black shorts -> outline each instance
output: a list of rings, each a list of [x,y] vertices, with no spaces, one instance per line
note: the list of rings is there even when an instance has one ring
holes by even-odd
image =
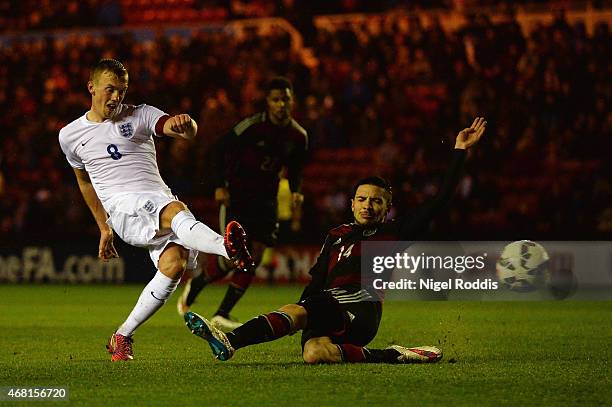
[[[221,235],[223,234],[227,223],[233,220],[238,221],[244,229],[250,241],[255,241],[264,243],[267,247],[274,247],[277,243],[279,227],[277,213],[276,202],[271,203],[254,203],[251,205],[243,205],[233,204],[228,207],[221,206],[219,215]]]
[[[344,329],[341,333],[313,328],[310,320],[302,333],[301,343],[302,349],[307,341],[312,338],[321,337],[330,337],[333,343],[338,344],[348,343],[360,346],[364,346],[371,342],[377,334],[382,314],[382,306],[381,302],[367,301],[338,304],[330,308],[328,312],[319,318],[325,318],[336,319],[340,318],[344,320]]]

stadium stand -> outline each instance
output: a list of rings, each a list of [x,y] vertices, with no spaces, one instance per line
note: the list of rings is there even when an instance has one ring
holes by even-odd
[[[451,137],[476,113],[486,116],[491,130],[486,142],[473,153],[479,155],[477,168],[468,167],[452,209],[434,224],[431,237],[487,239],[503,238],[560,239],[608,239],[612,237],[610,161],[605,158],[612,139],[611,91],[609,69],[610,37],[607,10],[588,10],[576,17],[569,12],[523,14],[461,14],[456,26],[448,23],[449,9],[438,13],[395,11],[375,14],[315,17],[312,37],[296,50],[294,34],[276,26],[262,31],[229,29],[218,21],[236,17],[239,2],[176,0],[174,4],[125,0],[120,1],[68,2],[65,20],[55,18],[59,10],[55,2],[22,1],[19,10],[9,9],[15,2],[0,2],[5,34],[0,36],[0,126],[0,228],[2,239],[47,234],[51,229],[61,237],[83,234],[83,225],[90,225],[89,235],[97,234],[56,141],[59,128],[88,109],[89,98],[83,85],[90,65],[100,57],[113,56],[124,61],[132,76],[126,102],[146,102],[165,108],[174,105],[191,112],[201,124],[200,140],[194,145],[159,141],[158,152],[162,174],[174,190],[214,224],[214,208],[207,176],[210,144],[240,118],[260,108],[262,81],[274,74],[288,75],[294,82],[298,99],[296,117],[310,132],[312,155],[305,173],[306,206],[303,238],[305,243],[317,243],[322,231],[346,215],[351,182],[375,170],[392,180],[397,205],[414,205],[432,196],[444,167]],[[116,29],[83,29],[89,20],[95,26],[103,14],[107,25],[128,23]],[[185,167],[169,166],[170,157],[180,157]],[[163,28],[148,28],[146,23],[165,22]],[[527,25],[518,22],[525,15],[533,17]],[[259,11],[247,11],[242,17],[255,17]],[[199,26],[170,25],[199,21]],[[82,28],[57,31],[58,26]],[[211,3],[220,6],[214,15]],[[267,11],[281,16],[284,10]]]

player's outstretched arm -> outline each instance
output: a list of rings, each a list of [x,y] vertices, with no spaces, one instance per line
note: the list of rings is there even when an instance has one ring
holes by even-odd
[[[483,117],[477,117],[469,128],[466,128],[460,131],[456,139],[455,149],[468,149],[479,141],[485,131],[486,125],[487,123]]]
[[[170,117],[164,124],[163,131],[164,135],[175,138],[190,139],[196,138],[197,130],[197,123],[187,114],[181,114]]]
[[[400,223],[399,237],[403,240],[409,240],[423,232],[437,213],[449,202],[459,181],[464,161],[467,154],[467,150],[478,142],[484,133],[486,125],[485,119],[481,117],[477,117],[470,127],[464,129],[458,133],[455,145],[455,151],[443,182],[436,197],[424,204],[415,211],[413,216],[404,218]]]
[[[110,259],[119,257],[113,243],[113,229],[106,223],[107,215],[94,189],[90,179],[86,171],[84,170],[74,168],[74,170],[80,190],[86,203],[90,210],[100,230],[100,239],[98,256],[101,260],[106,261]]]

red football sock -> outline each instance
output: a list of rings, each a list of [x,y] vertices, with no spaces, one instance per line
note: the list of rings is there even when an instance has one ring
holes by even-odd
[[[338,346],[340,350],[343,361],[351,363],[355,363],[364,362],[366,358],[365,357],[364,348],[362,347],[350,344],[340,344],[336,346]]]
[[[249,287],[254,277],[254,273],[245,272],[239,271],[235,271],[232,276],[230,284],[244,291]]]

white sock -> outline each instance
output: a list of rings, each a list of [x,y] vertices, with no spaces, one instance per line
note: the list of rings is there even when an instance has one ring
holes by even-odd
[[[134,308],[126,320],[116,332],[125,336],[131,336],[138,326],[139,326],[152,316],[166,301],[172,294],[175,290],[181,278],[174,280],[158,271],[142,292]]]
[[[195,218],[191,212],[187,211],[181,211],[172,218],[171,226],[172,230],[187,247],[201,252],[215,254],[229,259],[224,243],[224,237],[215,232],[207,226]]]

